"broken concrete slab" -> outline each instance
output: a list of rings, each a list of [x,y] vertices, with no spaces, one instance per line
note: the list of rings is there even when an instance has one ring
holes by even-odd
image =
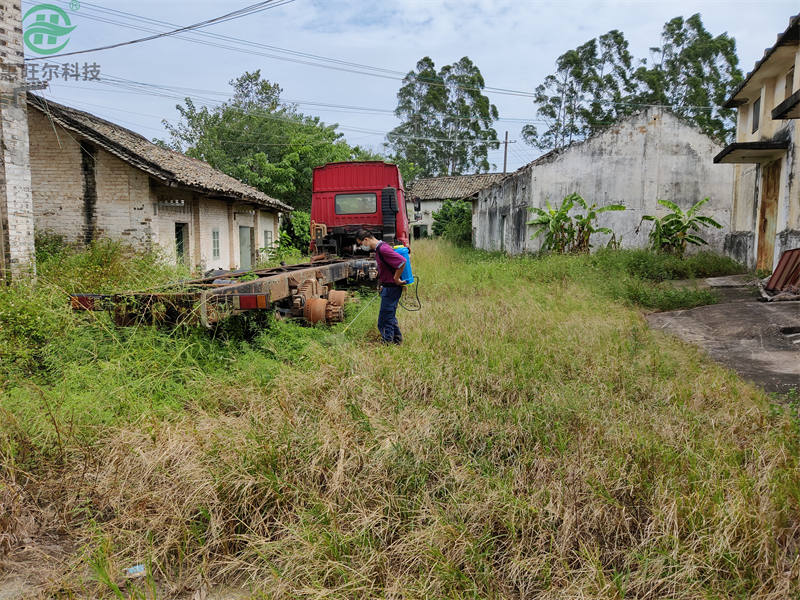
[[[792,390],[800,390],[800,336],[796,335],[800,332],[800,302],[772,303],[745,301],[735,301],[691,309],[649,314],[646,318],[651,327],[673,334],[688,342],[694,343],[704,348],[713,359],[734,370],[744,378],[759,385],[769,392],[787,393]]]
[[[667,282],[675,287],[687,289],[701,289],[713,291],[718,298],[720,302],[747,301],[752,301],[760,296],[757,285],[759,280],[750,274],[735,275],[696,279],[678,280]]]

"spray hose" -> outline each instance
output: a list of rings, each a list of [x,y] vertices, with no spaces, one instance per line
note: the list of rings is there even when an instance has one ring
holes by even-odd
[[[400,306],[405,310],[409,312],[417,312],[422,309],[422,305],[420,300],[418,291],[419,283],[419,276],[415,277],[416,283],[414,287],[414,291],[416,302],[416,306],[407,306],[402,302],[402,298],[399,302]]]

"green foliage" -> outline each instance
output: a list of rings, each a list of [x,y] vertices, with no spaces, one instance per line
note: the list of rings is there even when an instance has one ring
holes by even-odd
[[[248,72],[230,82],[234,90],[232,98],[216,107],[197,107],[190,98],[177,108],[181,118],[177,124],[163,122],[171,137],[168,147],[205,161],[214,167],[300,210],[309,210],[313,168],[330,162],[375,159],[377,155],[361,148],[348,145],[335,125],[327,125],[318,118],[300,114],[294,106],[280,101],[281,87],[262,78],[258,71]]]
[[[497,133],[491,126],[498,117],[497,109],[482,92],[485,83],[478,67],[467,57],[437,70],[430,57],[423,57],[413,70],[407,74],[398,93],[398,104],[394,114],[403,121],[386,136],[393,151],[393,160],[401,165],[405,179],[410,182],[417,176],[427,177],[489,170],[488,149],[498,148]]]
[[[286,247],[283,232],[287,235],[291,246],[304,254],[308,253],[311,238],[310,225],[310,213],[305,211],[298,211],[296,210],[283,218],[281,225],[281,238],[280,243]]]
[[[634,249],[619,251],[601,249],[592,256],[594,263],[605,269],[617,269],[643,280],[659,282],[669,280],[702,278],[740,274],[746,272],[745,267],[729,257],[709,252],[702,251],[685,257],[642,249]]]
[[[614,234],[610,228],[596,226],[598,215],[606,212],[626,210],[623,205],[613,204],[598,208],[596,203],[589,205],[578,193],[573,193],[566,196],[559,207],[553,208],[547,200],[547,210],[536,207],[528,208],[536,217],[527,223],[535,228],[533,240],[544,233],[543,250],[559,253],[576,252],[587,252],[591,249],[590,239],[592,234],[597,233]],[[582,208],[584,212],[570,213],[576,206]]]
[[[724,33],[714,37],[706,30],[698,13],[686,19],[677,16],[664,25],[659,46],[651,48],[650,60],[634,60],[622,31],[613,30],[561,55],[556,61],[556,72],[548,76],[536,89],[537,116],[547,123],[542,131],[530,123],[523,128],[523,138],[530,144],[542,149],[561,148],[586,138],[624,117],[651,105],[668,106],[677,115],[691,122],[707,134],[721,141],[729,139],[735,131],[734,110],[720,107],[742,79],[734,39]]]
[[[527,143],[542,149],[560,148],[590,136],[632,111],[626,103],[635,91],[635,84],[632,77],[633,59],[623,34],[616,29],[605,34],[561,55],[556,61],[556,73],[547,76],[542,84],[536,87],[534,102],[537,106],[537,117],[545,121],[546,125],[542,132],[533,124],[525,125],[522,131],[523,137]]]
[[[650,243],[653,250],[683,256],[688,244],[699,246],[708,244],[705,240],[694,233],[711,226],[719,229],[723,226],[710,217],[699,215],[699,210],[710,198],[704,198],[693,205],[686,213],[675,203],[660,199],[658,203],[671,211],[667,215],[660,217],[646,215],[642,217],[642,221],[649,221],[653,223],[649,236]]]
[[[432,213],[433,222],[432,227],[433,234],[440,236],[458,245],[470,245],[472,237],[472,207],[468,201],[446,199],[443,203],[441,209]]]

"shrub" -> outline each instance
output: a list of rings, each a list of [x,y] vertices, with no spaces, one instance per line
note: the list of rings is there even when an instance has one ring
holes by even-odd
[[[433,213],[433,223],[432,227],[434,235],[440,236],[457,245],[470,245],[472,237],[472,208],[469,202],[462,200],[448,200],[444,201],[440,210]]]
[[[292,246],[304,254],[308,253],[311,238],[310,225],[310,213],[303,211],[293,211],[290,215],[283,219],[281,226],[281,235],[280,244],[284,244],[283,232],[288,235]]]
[[[731,258],[709,252],[702,252],[692,255],[683,257],[645,249],[613,250],[602,249],[593,256],[593,261],[600,266],[619,268],[631,275],[649,281],[659,281],[722,276],[742,273],[746,271],[745,267]]]

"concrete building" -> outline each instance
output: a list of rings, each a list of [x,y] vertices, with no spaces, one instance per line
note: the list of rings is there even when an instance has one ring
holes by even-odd
[[[724,226],[724,230],[708,229],[701,234],[709,243],[708,248],[721,252],[730,221],[730,200],[733,183],[733,168],[722,169],[713,165],[712,158],[723,148],[696,128],[670,113],[659,109],[650,109],[631,116],[584,141],[546,154],[479,192],[473,213],[473,240],[476,247],[515,254],[537,251],[541,246],[541,238],[532,240],[533,229],[525,223],[531,219],[530,207],[546,208],[546,201],[558,206],[566,195],[576,192],[590,203],[626,205],[626,211],[603,213],[599,219],[599,225],[612,228],[623,247],[644,247],[648,244],[649,222],[640,225],[642,215],[662,215],[667,211],[656,203],[660,198],[674,202],[685,209],[705,197],[710,198],[703,211]],[[597,235],[591,239],[595,247],[606,243],[609,236]]]
[[[417,238],[432,235],[433,213],[439,210],[446,199],[456,200],[461,199],[473,201],[481,189],[502,179],[505,175],[497,173],[434,177],[420,179],[414,182],[406,197],[413,202],[419,201],[419,210],[409,210],[409,221],[412,231],[412,237]]]
[[[0,282],[35,272],[34,255],[34,219],[29,158],[29,141],[23,75],[22,17],[20,3],[16,1],[0,3]]]
[[[213,168],[206,163],[156,145],[136,133],[87,113],[28,94],[28,121],[30,133],[30,166],[32,177],[32,196],[36,230],[54,232],[73,242],[87,243],[100,237],[122,240],[140,249],[159,248],[170,258],[194,268],[248,268],[258,259],[258,251],[277,241],[280,214],[292,210],[289,206]]]
[[[732,94],[724,106],[728,108],[738,108],[737,132],[736,141],[728,146],[715,157],[714,163],[735,164],[734,177],[732,230],[726,242],[726,250],[734,257],[752,267],[772,270],[783,250],[800,247],[800,155],[795,149],[800,137],[800,50],[800,15],[791,18],[788,27]]]

